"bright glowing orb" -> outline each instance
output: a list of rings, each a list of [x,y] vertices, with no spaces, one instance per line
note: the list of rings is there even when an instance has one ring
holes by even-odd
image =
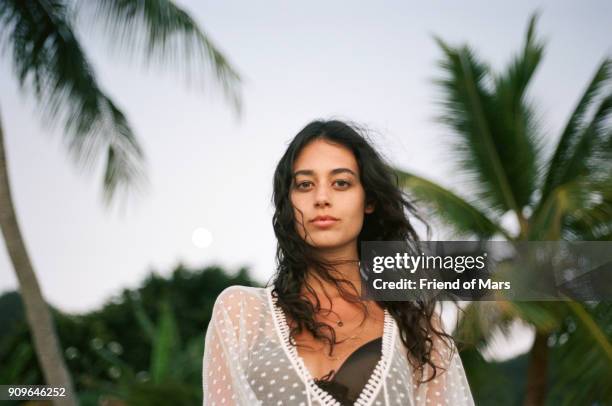
[[[199,248],[205,248],[211,245],[213,240],[212,233],[208,230],[202,227],[198,227],[193,231],[192,236],[192,241],[195,246]]]

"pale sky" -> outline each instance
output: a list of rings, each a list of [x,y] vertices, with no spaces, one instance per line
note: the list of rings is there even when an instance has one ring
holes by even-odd
[[[448,131],[434,122],[437,90],[431,81],[442,74],[436,63],[442,55],[433,39],[434,34],[453,45],[468,42],[482,59],[498,70],[521,48],[531,12],[541,10],[537,33],[547,41],[546,54],[532,82],[531,94],[538,108],[547,140],[553,143],[601,60],[612,52],[612,3],[606,1],[420,2],[311,1],[307,2],[180,1],[212,38],[245,79],[243,98],[245,107],[242,119],[238,122],[219,91],[206,93],[190,91],[177,75],[162,69],[146,69],[110,53],[98,30],[81,25],[77,30],[102,86],[127,115],[147,155],[151,187],[143,199],[132,200],[125,216],[104,210],[101,200],[101,166],[91,175],[79,173],[62,147],[60,131],[50,132],[43,125],[33,99],[20,93],[6,56],[0,59],[0,111],[5,136],[11,183],[21,228],[46,298],[63,311],[78,312],[94,309],[125,287],[136,287],[151,269],[167,276],[179,261],[193,267],[220,264],[231,272],[248,265],[254,278],[263,284],[274,272],[275,240],[271,224],[272,173],[289,140],[312,119],[336,117],[355,121],[372,128],[376,145],[395,164],[430,178],[456,191],[457,180],[446,157]],[[18,288],[4,245],[0,249],[0,292]],[[213,241],[206,249],[195,246],[191,235],[198,226],[211,232]]]

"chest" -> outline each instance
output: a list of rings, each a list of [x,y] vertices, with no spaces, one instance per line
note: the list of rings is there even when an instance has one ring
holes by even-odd
[[[331,346],[328,342],[317,339],[308,331],[304,331],[294,337],[297,344],[296,351],[313,377],[319,379],[326,375],[333,369],[336,373],[352,354],[368,343],[382,336],[384,331],[384,313],[381,308],[369,309],[369,313],[364,322],[362,314],[350,322],[345,322],[340,326],[333,322],[324,321],[333,327],[336,334],[336,342],[330,355]],[[345,314],[346,318],[339,312],[340,319],[350,319],[350,314]],[[325,329],[324,334],[329,334]]]

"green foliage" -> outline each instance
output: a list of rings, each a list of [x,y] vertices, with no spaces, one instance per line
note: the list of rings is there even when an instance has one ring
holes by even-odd
[[[467,45],[455,47],[438,38],[436,40],[443,54],[440,64],[442,75],[436,82],[442,95],[440,120],[451,130],[450,141],[457,173],[465,176],[469,199],[452,192],[434,182],[401,169],[396,169],[401,185],[458,236],[486,240],[500,236],[510,240],[545,240],[612,241],[612,59],[607,58],[602,61],[569,119],[556,147],[549,156],[544,153],[544,137],[538,126],[535,107],[528,97],[529,85],[544,55],[544,44],[537,38],[535,29],[537,18],[535,14],[530,20],[522,49],[501,72],[495,72]],[[561,334],[566,343],[560,348],[548,349],[553,356],[549,366],[551,403],[563,401],[569,404],[610,403],[612,394],[607,388],[612,371],[611,319],[600,316],[601,308],[609,309],[609,303],[601,302],[591,306],[559,301],[555,302],[473,302],[466,309],[456,333],[457,339],[469,343],[464,351],[473,351],[488,342],[496,328],[504,332],[515,318],[530,323],[538,333],[551,337]],[[519,226],[519,233],[513,234],[500,225],[507,214],[514,216]],[[473,381],[475,394],[487,390],[488,384],[476,374]],[[472,354],[470,360],[492,376],[502,377]],[[568,337],[564,336],[565,320],[573,320],[574,330]]]
[[[541,321],[546,325],[553,323],[556,327],[550,331],[548,343],[550,357],[548,386],[551,390],[546,400],[546,405],[591,405],[612,398],[612,388],[608,385],[607,377],[612,376],[612,366],[606,357],[602,357],[600,349],[594,345],[580,319],[572,314],[564,316],[557,314],[562,308],[551,304],[549,312],[545,313],[534,304],[524,303],[521,309],[525,314],[525,319],[532,318],[532,323]],[[475,345],[469,345],[461,351],[461,356],[477,405],[522,405],[522,395],[526,382],[525,370],[528,364],[528,353],[504,362],[487,362],[478,351],[486,346],[489,338],[478,340],[474,339]],[[604,331],[608,341],[612,341],[612,301],[603,301],[596,303],[591,303],[587,307],[597,325],[606,327]],[[467,325],[468,321],[483,323],[482,319],[474,318],[470,313],[482,306],[494,306],[492,302],[477,302],[465,309],[469,312],[463,319],[464,326],[458,330],[472,334],[476,331],[483,331],[490,336],[493,330],[489,326]],[[464,341],[459,337],[458,343]]]
[[[0,331],[0,342],[12,329],[14,324],[24,319],[24,311],[20,296],[18,292],[6,292],[0,296],[0,309],[4,309],[0,314],[0,326],[4,326]]]
[[[508,232],[500,225],[491,221],[486,214],[482,212],[475,206],[473,202],[468,202],[454,193],[424,178],[402,170],[394,169],[400,183],[401,187],[408,189],[417,201],[423,201],[427,204],[433,207],[434,211],[443,222],[451,226],[456,235],[472,235],[475,233],[482,238],[489,238],[498,233],[508,237]]]
[[[0,4],[0,39],[6,40],[0,47],[10,51],[10,61],[22,90],[32,93],[41,110],[46,125],[52,127],[59,125],[63,127],[64,142],[72,158],[81,168],[90,170],[95,167],[100,156],[106,160],[103,180],[105,204],[110,202],[120,187],[126,191],[145,185],[145,155],[126,116],[103,88],[75,32],[76,10],[94,8],[96,12],[91,24],[106,22],[104,34],[117,46],[128,45],[131,51],[144,49],[144,61],[176,67],[185,65],[191,79],[196,79],[211,71],[239,113],[241,104],[239,95],[240,79],[238,74],[189,14],[169,0],[151,0],[144,2],[109,0],[71,2],[64,0],[2,0]]]
[[[254,286],[246,269],[241,269],[232,277],[217,266],[191,271],[180,265],[166,278],[152,272],[135,290],[124,290],[100,309],[82,315],[70,315],[52,310],[59,336],[63,344],[68,366],[74,378],[82,405],[98,405],[98,398],[112,396],[135,405],[154,405],[170,397],[175,404],[201,404],[201,373],[205,328],[210,320],[214,300],[222,290],[231,285]],[[38,366],[25,320],[21,319],[15,322],[11,330],[0,339],[0,384],[19,383],[42,384],[42,375]],[[14,300],[5,300],[0,296],[0,304],[5,303],[8,308],[15,308]],[[0,315],[5,310],[0,306]]]
[[[168,399],[172,399],[172,404],[179,406],[191,406],[201,403],[201,392],[194,383],[189,385],[173,381],[166,381],[168,382],[150,383],[148,382],[136,383],[130,386],[130,390],[126,398],[126,404],[136,406],[140,405],[145,406],[164,406],[168,404]]]
[[[561,320],[560,327],[549,336],[549,345],[552,349],[551,373],[552,389],[547,404],[556,405],[597,404],[598,401],[607,400],[612,400],[612,388],[609,384],[609,379],[612,375],[612,364],[607,356],[602,356],[600,345],[594,345],[586,324],[575,314],[570,314]],[[595,325],[604,327],[602,331],[608,343],[612,343],[612,301],[590,302],[585,306]]]
[[[107,163],[104,180],[105,189],[112,194],[117,187],[125,183],[137,184],[142,181],[144,155],[125,116],[98,84],[94,71],[73,30],[70,10],[64,1],[50,0],[45,2],[9,0],[0,3],[0,34],[8,34],[8,43],[12,50],[12,63],[22,89],[32,91],[43,112],[45,122],[51,125],[62,123],[64,128],[64,140],[75,162],[84,168],[91,168],[98,156],[106,154]]]
[[[183,348],[181,345],[175,316],[167,299],[161,301],[159,320],[154,329],[153,336],[149,337],[145,331],[153,324],[149,321],[140,325],[144,334],[150,340],[145,347],[150,348],[150,365],[147,371],[142,371],[136,374],[131,366],[122,360],[119,355],[114,354],[106,348],[101,348],[96,350],[102,360],[106,362],[114,373],[117,380],[113,382],[100,382],[96,385],[101,389],[106,388],[117,397],[123,399],[130,405],[139,405],[162,404],[164,400],[171,398],[178,405],[192,405],[201,402],[201,395],[199,385],[201,373],[201,361],[203,354],[203,337],[193,337],[189,344]],[[147,319],[147,315],[141,314],[139,320]],[[141,308],[136,307],[134,311],[144,313]]]
[[[189,14],[171,1],[163,0],[140,2],[128,0],[99,0],[94,2],[88,1],[78,3],[79,7],[85,11],[93,11],[92,22],[101,22],[111,45],[124,48],[128,56],[132,57],[136,52],[142,51],[145,61],[154,61],[163,66],[170,64],[173,68],[183,71],[191,86],[193,81],[202,76],[202,72],[210,71],[221,85],[226,95],[239,114],[241,107],[241,102],[237,86],[240,82],[240,76],[210,39]]]
[[[521,405],[522,388],[525,386],[525,378],[524,370],[527,364],[527,356],[523,355],[503,362],[487,362],[476,348],[472,348],[461,351],[461,359],[470,384],[476,405],[483,406],[500,406]]]
[[[543,48],[536,40],[533,32],[534,18],[530,25],[523,52],[515,58],[507,72],[497,75],[493,74],[488,66],[479,60],[472,49],[466,46],[453,48],[440,39],[436,39],[446,57],[439,63],[446,74],[446,78],[436,81],[446,94],[442,102],[443,112],[439,119],[453,129],[457,137],[453,138],[456,162],[462,171],[470,175],[478,197],[488,209],[501,213],[511,210],[517,212],[529,202],[536,186],[539,146],[532,110],[524,101],[524,95],[528,82],[540,61]]]
[[[161,319],[157,328],[153,343],[153,352],[151,358],[150,372],[153,383],[162,383],[169,375],[171,358],[177,351],[179,347],[179,341],[177,329],[175,322],[174,316],[171,311],[168,302],[164,301],[161,308]]]

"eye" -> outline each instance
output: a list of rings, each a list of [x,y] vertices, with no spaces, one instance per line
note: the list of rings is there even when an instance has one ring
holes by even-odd
[[[295,187],[297,188],[295,189],[304,189],[312,183],[309,181],[304,181],[302,182],[296,183]]]
[[[349,182],[345,180],[340,179],[335,181],[340,187],[347,187],[351,185],[350,182]]]

